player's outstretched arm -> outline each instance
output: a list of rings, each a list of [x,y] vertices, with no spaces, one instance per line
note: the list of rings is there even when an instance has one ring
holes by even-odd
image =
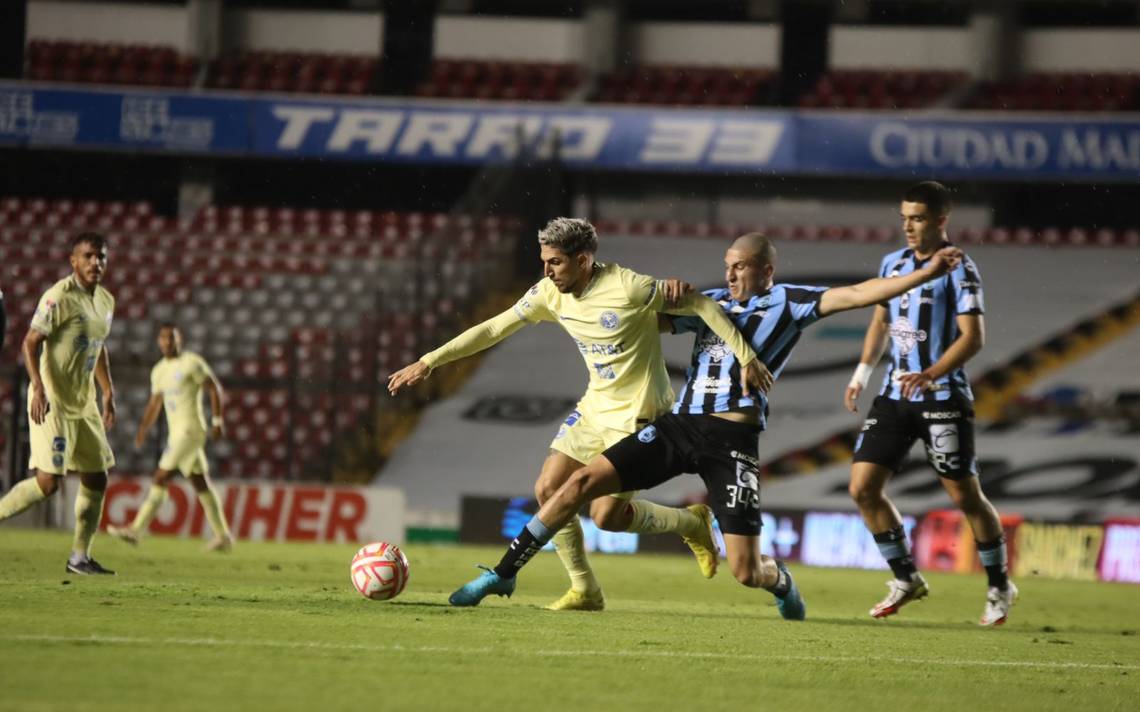
[[[860,394],[866,387],[875,366],[881,358],[888,344],[888,313],[886,308],[880,305],[874,309],[870,324],[865,335],[863,349],[860,361],[845,391],[844,398],[845,407],[851,412],[857,412],[856,402]]]
[[[725,343],[733,352],[741,366],[741,384],[744,396],[750,395],[753,387],[766,392],[772,385],[772,376],[765,365],[757,359],[756,355],[747,341],[725,314],[719,305],[704,294],[692,293],[685,296],[681,304],[677,307],[665,309],[666,313],[693,315],[699,316]]]
[[[44,385],[39,368],[39,350],[46,338],[45,334],[33,328],[28,330],[22,345],[24,363],[31,387],[30,410],[30,417],[35,424],[42,424],[51,407],[47,398]]]
[[[888,278],[875,278],[853,285],[828,289],[821,297],[819,310],[822,317],[838,312],[869,306],[887,301],[942,275],[953,269],[961,262],[962,254],[958,248],[948,247],[936,252],[925,267],[904,276]]]
[[[426,379],[434,368],[472,355],[488,348],[521,329],[528,323],[512,308],[467,330],[438,349],[422,356],[420,360],[404,367],[389,376],[388,383],[388,392],[394,397],[402,387],[414,385]]]
[[[109,360],[109,355],[105,344],[101,349],[96,363],[95,374],[96,380],[99,384],[102,394],[102,416],[104,428],[109,431],[114,425],[116,421],[116,410],[114,386],[112,381]]]
[[[142,448],[149,430],[157,419],[163,403],[163,397],[160,391],[151,394],[138,428],[134,441],[136,450]]]

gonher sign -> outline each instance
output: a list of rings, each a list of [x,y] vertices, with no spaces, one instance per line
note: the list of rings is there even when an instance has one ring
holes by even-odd
[[[318,485],[284,485],[267,482],[233,483],[218,481],[215,486],[233,534],[239,539],[262,541],[323,542],[349,543],[375,541],[404,542],[404,496],[402,490],[382,487],[337,487]],[[150,534],[202,537],[210,533],[194,489],[187,481],[177,480],[168,485],[169,498],[159,510],[149,529]],[[105,498],[103,524],[127,525],[133,519],[147,492],[150,481],[138,478],[112,478]]]

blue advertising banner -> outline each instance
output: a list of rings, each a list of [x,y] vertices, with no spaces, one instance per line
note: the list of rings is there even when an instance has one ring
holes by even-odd
[[[44,89],[17,83],[0,84],[0,141],[35,146],[64,146],[154,149],[188,152],[246,153],[251,142],[248,125],[248,99],[158,91],[120,92],[116,91]]]
[[[1006,179],[1061,178],[1140,179],[1140,122],[1133,116],[1094,121],[1068,118],[996,119],[975,114],[960,118],[931,118],[893,115],[846,114],[824,115],[817,113],[797,116],[797,168],[799,172],[894,176],[931,176]]]
[[[558,156],[567,164],[595,168],[647,170],[687,170],[728,172],[765,170],[784,171],[792,170],[794,141],[789,117],[777,114],[705,111],[656,111],[547,105],[427,104],[382,102],[256,101],[253,105],[254,152],[263,155],[285,155],[426,163],[436,162],[477,164],[514,157],[521,146],[549,156],[557,145]]]
[[[792,174],[1033,180],[1040,179],[1137,180],[1140,176],[1140,119],[1124,114],[1102,120],[1074,117],[1008,119],[980,113],[958,115],[747,110],[699,110],[577,105],[429,101],[136,90],[56,88],[41,84],[0,82],[0,142],[32,146],[68,146],[393,162],[475,165],[513,157],[524,147],[542,156],[556,152],[568,166],[593,169],[684,172],[700,174]]]

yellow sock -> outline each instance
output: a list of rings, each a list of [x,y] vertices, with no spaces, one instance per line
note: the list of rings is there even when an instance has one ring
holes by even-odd
[[[599,590],[600,586],[589,563],[584,543],[583,531],[579,520],[576,516],[553,536],[557,553],[563,565],[570,577],[572,590],[582,593],[591,593]]]
[[[102,514],[104,491],[90,489],[80,484],[75,503],[75,530],[73,542],[73,554],[78,556],[89,557],[92,540],[100,521]]]
[[[686,537],[696,531],[701,524],[701,520],[691,512],[686,509],[675,508],[662,506],[645,500],[631,500],[630,504],[633,510],[633,519],[627,531],[645,534],[675,533]]]
[[[168,491],[166,487],[152,484],[145,499],[130,526],[135,533],[144,533],[158,510],[168,497]]]
[[[231,536],[225,517],[224,513],[214,492],[212,487],[203,492],[198,493],[198,498],[204,510],[205,515],[215,536],[217,537],[230,538]]]
[[[0,521],[19,514],[45,498],[34,475],[15,484],[9,492],[0,499]]]

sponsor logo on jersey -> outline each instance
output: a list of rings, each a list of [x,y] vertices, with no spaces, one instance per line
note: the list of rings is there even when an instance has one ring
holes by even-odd
[[[723,340],[713,332],[707,331],[700,341],[699,346],[700,350],[708,354],[711,361],[719,363],[729,356],[732,353]]]
[[[711,393],[718,393],[732,388],[733,382],[731,378],[718,378],[706,376],[706,377],[695,379],[693,382],[693,392],[705,394]]]
[[[919,342],[926,342],[928,333],[924,330],[917,330],[907,317],[900,317],[891,324],[889,332],[898,347],[900,355],[906,355],[913,351]]]
[[[958,411],[924,411],[922,414],[923,418],[929,420],[952,420],[962,418],[962,413]]]

